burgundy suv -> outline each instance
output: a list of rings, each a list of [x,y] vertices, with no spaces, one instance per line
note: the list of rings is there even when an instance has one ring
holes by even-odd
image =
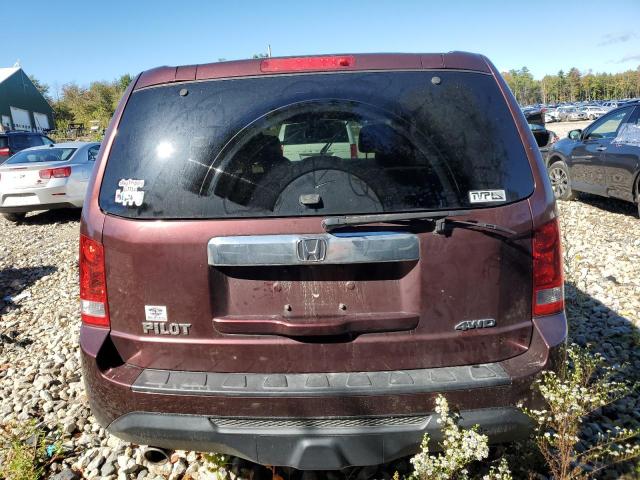
[[[84,375],[93,414],[110,432],[128,441],[166,448],[224,452],[265,464],[310,469],[332,469],[385,462],[416,452],[424,433],[437,434],[433,399],[440,393],[461,410],[464,425],[479,423],[494,443],[511,440],[527,431],[528,423],[516,404],[536,405],[530,386],[539,371],[552,368],[567,330],[563,306],[562,261],[554,196],[532,133],[510,91],[493,65],[484,56],[456,52],[444,54],[375,54],[274,58],[153,69],[140,74],[125,93],[103,142],[82,215],[80,259],[82,322],[80,338]],[[350,149],[334,147],[352,138]]]

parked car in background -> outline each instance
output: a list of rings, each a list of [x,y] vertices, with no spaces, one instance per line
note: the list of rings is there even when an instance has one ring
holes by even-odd
[[[541,371],[554,369],[567,332],[563,301],[562,254],[553,192],[516,100],[494,66],[483,56],[456,52],[443,54],[374,54],[257,59],[186,67],[163,67],[145,72],[130,85],[113,117],[82,214],[80,243],[81,351],[83,373],[93,416],[113,434],[128,441],[157,447],[229,453],[263,464],[325,470],[388,462],[417,451],[425,433],[440,432],[433,413],[434,397],[442,391],[458,407],[465,425],[478,424],[494,443],[525,436],[531,424],[516,404],[537,405],[530,387]],[[295,124],[297,154],[287,156],[279,137],[283,126]],[[340,148],[329,154],[333,141],[353,145],[343,128],[348,123],[359,154]],[[316,126],[329,119],[333,133],[318,135]]]
[[[547,158],[548,171],[556,198],[566,200],[573,198],[575,192],[585,192],[606,197],[618,198],[638,205],[640,216],[639,191],[640,165],[640,104],[634,103],[610,111],[583,130],[570,130],[568,137],[557,142],[548,153]]]
[[[608,110],[604,108],[599,106],[588,105],[580,108],[580,111],[586,114],[587,118],[590,120],[594,120],[605,114]]]
[[[24,149],[37,146],[49,145],[55,142],[44,134],[18,131],[4,131],[0,133],[0,164],[4,163],[10,156]]]
[[[331,155],[343,158],[358,158],[357,137],[348,121],[339,119],[323,118],[314,123],[304,122],[294,122],[282,124],[278,138],[282,148],[283,155],[290,161],[295,161],[319,155]]]
[[[617,100],[613,101],[609,101],[602,103],[602,107],[607,110],[611,110],[622,106],[626,103],[625,102],[620,100]]]
[[[544,113],[544,119],[545,123],[549,123],[553,122],[560,121],[560,116],[558,112],[557,108],[547,108]]]
[[[554,132],[547,130],[545,125],[546,113],[545,109],[540,109],[536,110],[530,110],[524,114],[538,146],[543,156],[545,155],[551,146],[558,140],[558,136]]]
[[[92,142],[70,142],[30,148],[20,151],[7,160],[0,168],[0,213],[6,218],[15,222],[21,221],[29,211],[46,210],[58,208],[82,208],[89,178],[92,171],[100,144]]]
[[[587,114],[581,111],[575,106],[564,106],[558,108],[558,114],[561,121],[572,121],[587,120]]]

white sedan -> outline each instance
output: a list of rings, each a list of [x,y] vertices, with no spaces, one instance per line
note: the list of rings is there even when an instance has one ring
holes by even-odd
[[[589,120],[594,120],[605,114],[608,110],[598,106],[586,106],[579,109],[586,114]]]
[[[16,153],[0,166],[0,213],[10,221],[19,222],[24,218],[27,212],[38,210],[46,210],[58,208],[82,208],[89,178],[94,166],[100,144],[91,142],[69,142],[31,148]]]

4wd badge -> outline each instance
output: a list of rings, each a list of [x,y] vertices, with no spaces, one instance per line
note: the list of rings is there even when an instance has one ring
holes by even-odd
[[[488,328],[495,327],[496,323],[495,319],[481,319],[477,320],[471,320],[463,321],[457,324],[454,328],[460,331],[465,331],[473,329]]]

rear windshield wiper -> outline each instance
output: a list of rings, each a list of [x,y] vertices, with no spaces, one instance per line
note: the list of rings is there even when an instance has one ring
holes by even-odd
[[[440,210],[442,211],[379,214],[344,216],[328,217],[322,221],[322,225],[325,231],[330,231],[340,227],[349,226],[365,225],[373,223],[389,223],[413,221],[429,221],[435,223],[434,233],[440,234],[445,233],[447,227],[452,227],[456,226],[461,227],[482,229],[509,236],[514,236],[518,233],[511,229],[495,224],[470,220],[460,220],[452,217],[457,217],[470,214],[473,210]]]

